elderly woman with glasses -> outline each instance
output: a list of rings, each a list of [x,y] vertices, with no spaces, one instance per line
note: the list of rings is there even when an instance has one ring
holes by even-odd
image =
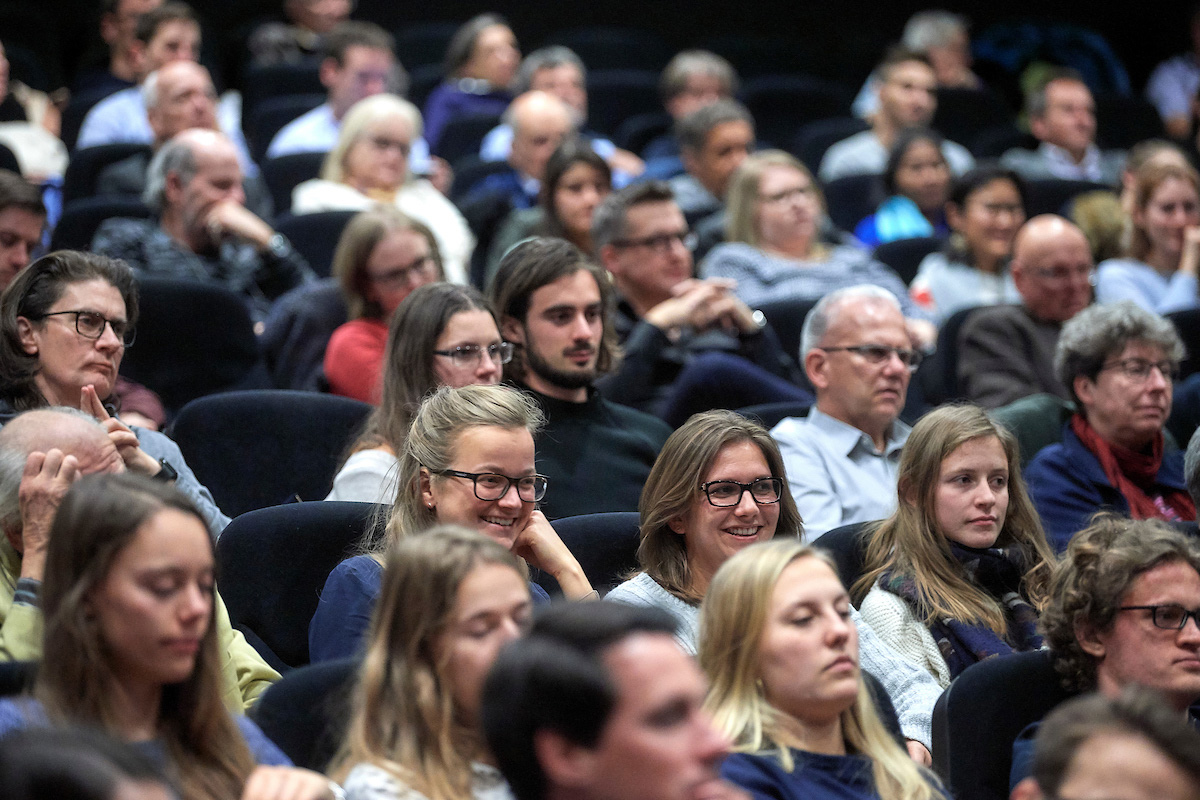
[[[1111,305],[1096,305],[1083,310],[1064,326],[1055,353],[1055,370],[1076,401],[1076,411],[1064,428],[1062,441],[1039,452],[1026,470],[1027,483],[1051,545],[1061,553],[1074,533],[1084,528],[1092,514],[1105,509],[1140,519],[1195,520],[1196,508],[1185,487],[1182,451],[1166,448],[1163,429],[1171,411],[1173,382],[1185,350],[1173,324],[1129,300]]]
[[[309,630],[310,657],[312,661],[352,656],[360,650],[381,585],[385,553],[394,542],[424,533],[438,524],[456,524],[494,539],[531,566],[555,578],[567,599],[584,599],[595,594],[583,570],[536,505],[547,494],[548,478],[535,472],[534,436],[545,422],[542,413],[527,395],[505,386],[441,387],[421,404],[409,427],[399,465],[398,487],[388,523],[372,527],[363,541],[363,554],[344,561],[329,575]],[[536,603],[549,598],[539,585],[529,585]]]
[[[420,112],[408,101],[391,94],[378,94],[359,101],[347,113],[342,123],[336,145],[326,158],[319,178],[303,182],[293,190],[291,211],[296,214],[344,210],[365,210],[378,205],[393,206],[426,225],[432,231],[442,257],[446,278],[457,283],[467,283],[468,266],[476,240],[458,209],[428,181],[409,173],[409,156],[414,141],[421,135],[422,121]]]

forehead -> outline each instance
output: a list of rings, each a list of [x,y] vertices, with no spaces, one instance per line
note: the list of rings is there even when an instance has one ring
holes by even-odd
[[[732,120],[716,124],[709,132],[705,140],[706,148],[726,145],[730,143],[747,142],[753,140],[753,131],[750,125],[744,120]]]
[[[199,88],[210,89],[213,85],[206,69],[192,62],[177,62],[179,66],[167,69],[161,74],[160,83],[161,90],[168,95],[175,94]]]
[[[1136,576],[1121,598],[1122,605],[1129,605],[1165,603],[1178,603],[1190,609],[1200,606],[1200,575],[1188,562],[1175,558],[1169,558]]]
[[[232,171],[240,174],[240,168],[237,158],[236,150],[230,142],[222,140],[218,140],[194,149],[196,161],[197,175]]]
[[[551,307],[567,305],[582,307],[597,304],[601,301],[600,291],[596,279],[585,269],[581,268],[570,274],[560,278],[535,290],[530,297],[530,314]]]
[[[831,318],[826,338],[869,338],[878,343],[887,344],[889,339],[902,340],[907,347],[908,339],[903,316],[899,310],[881,299],[866,297],[853,297],[835,304],[830,311]]]
[[[933,160],[941,163],[944,159],[941,152],[933,142],[927,139],[917,139],[911,143],[904,153],[901,159],[902,164],[907,165],[917,161]]]
[[[1091,93],[1085,84],[1072,80],[1058,80],[1050,82],[1046,87],[1046,99],[1048,104],[1074,104],[1085,103],[1090,105],[1092,101]]]
[[[386,135],[393,135],[411,139],[413,131],[409,122],[402,114],[386,114],[370,121],[363,128],[363,135],[371,136]]]
[[[119,318],[125,316],[125,302],[118,289],[103,279],[93,279],[91,280],[74,282],[64,286],[61,296],[51,307],[51,311],[66,310],[90,310],[97,311],[111,318]]]
[[[170,20],[159,25],[149,42],[149,46],[186,39],[199,40],[200,33],[198,25],[194,22],[189,20]]]
[[[931,87],[935,84],[936,78],[932,67],[919,60],[902,61],[890,68],[886,79],[888,83],[927,85]]]
[[[357,71],[375,68],[390,68],[394,60],[393,56],[389,51],[360,45],[350,45],[343,53],[343,69],[351,71]]]
[[[639,632],[629,636],[608,648],[603,657],[618,695],[613,717],[640,715],[651,709],[680,695],[700,698],[704,690],[704,680],[691,658],[684,654],[672,636],[662,633]],[[606,728],[605,739],[615,729],[611,725]]]
[[[772,607],[777,611],[799,604],[826,601],[836,601],[845,596],[846,592],[839,578],[830,566],[819,558],[812,556],[803,556],[793,561],[783,570],[772,591]]]
[[[25,238],[32,239],[39,239],[45,220],[45,216],[21,207],[11,206],[0,210],[0,230],[14,232]]]
[[[683,230],[687,228],[685,217],[674,201],[666,200],[641,203],[628,208],[626,216],[626,226],[631,236],[638,237],[644,232],[661,229],[672,231]]]
[[[811,185],[811,181],[799,170],[792,166],[786,165],[770,165],[763,170],[759,183],[759,190],[765,194],[771,194],[785,187],[805,187]]]
[[[563,63],[550,67],[542,67],[534,72],[530,82],[531,88],[536,89],[540,88],[539,84],[550,85],[566,82],[582,84],[583,80],[582,73],[576,65],[568,63]]]
[[[492,25],[482,30],[476,39],[474,46],[475,50],[494,48],[507,44],[515,44],[515,34],[505,25]]]

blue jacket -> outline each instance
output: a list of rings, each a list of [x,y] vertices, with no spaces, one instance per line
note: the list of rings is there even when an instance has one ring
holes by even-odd
[[[1089,518],[1098,511],[1105,510],[1128,515],[1130,510],[1127,501],[1109,481],[1097,457],[1087,449],[1071,429],[1069,421],[1064,427],[1062,441],[1039,451],[1025,471],[1025,479],[1033,502],[1041,518],[1049,542],[1056,552],[1062,553],[1073,535],[1086,526]],[[1174,450],[1163,454],[1162,464],[1156,478],[1155,488],[1186,491],[1182,451]]]

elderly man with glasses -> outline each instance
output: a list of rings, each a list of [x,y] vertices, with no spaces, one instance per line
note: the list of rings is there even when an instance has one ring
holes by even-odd
[[[1047,214],[1030,219],[1017,233],[1010,270],[1022,303],[975,310],[961,329],[958,365],[959,381],[967,398],[986,408],[995,408],[1041,392],[1066,400],[1073,399],[1069,390],[1059,379],[1054,370],[1054,351],[1064,324],[1091,303],[1094,263],[1084,232],[1063,217]]]
[[[1186,489],[1182,451],[1165,446],[1163,429],[1172,407],[1172,387],[1184,349],[1172,323],[1128,301],[1086,308],[1063,327],[1054,358],[1059,379],[1071,392],[1079,409],[1064,426],[1062,442],[1042,449],[1031,462],[1025,476],[1051,545],[1061,553],[1075,533],[1086,526],[1091,515],[1106,509],[1138,519],[1195,520],[1196,508]]]
[[[873,285],[858,285],[832,292],[821,299],[808,315],[803,326],[801,350],[805,372],[816,391],[816,403],[807,418],[786,418],[771,431],[783,454],[791,489],[804,522],[804,536],[810,540],[833,528],[852,523],[883,519],[895,509],[898,462],[911,428],[898,419],[904,407],[910,376],[921,360],[921,352],[913,349],[898,302],[889,291]]]

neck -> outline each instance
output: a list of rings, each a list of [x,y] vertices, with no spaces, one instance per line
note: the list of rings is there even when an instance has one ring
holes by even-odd
[[[123,681],[119,678],[114,683],[110,708],[116,723],[117,731],[121,739],[134,742],[153,740],[158,734],[162,689],[161,684],[149,684],[129,680]]]
[[[884,116],[881,110],[876,116],[872,130],[882,145],[885,151],[890,151],[898,132],[899,128]]]
[[[561,401],[581,404],[587,401],[587,387],[582,387],[578,389],[566,388],[551,383],[531,371],[527,371],[522,380],[531,389],[539,393]]]
[[[1070,159],[1077,165],[1082,163],[1087,154],[1087,149],[1079,150],[1073,150],[1060,146],[1060,149],[1067,154]]]
[[[634,291],[628,291],[629,287],[623,285],[618,281],[617,288],[621,295],[633,309],[639,318],[644,318],[650,310],[672,298],[668,296],[649,296],[644,293],[640,294]]]
[[[989,274],[999,274],[1002,258],[987,255],[975,258],[975,268],[981,272]]]
[[[1159,249],[1152,249],[1143,260],[1147,264],[1164,276],[1171,276],[1178,268],[1182,256],[1172,256],[1163,252]]]
[[[122,80],[130,82],[136,82],[140,79],[135,65],[130,57],[128,52],[117,52],[112,55],[109,70],[112,75]]]
[[[814,247],[812,238],[805,236],[797,236],[790,239],[769,244],[760,244],[760,248],[766,253],[793,260],[812,260]]]
[[[830,409],[818,398],[816,406],[823,414],[853,427],[870,437],[876,449],[880,452],[884,452],[887,444],[887,435],[890,431],[891,421],[884,425],[869,425],[865,426],[859,422],[851,420],[835,409]]]
[[[33,382],[38,391],[46,401],[48,405],[55,406],[66,406],[74,408],[78,408],[81,401],[81,392],[76,392],[74,397],[65,397],[53,386],[46,382],[42,374],[39,373],[34,376]]]
[[[164,208],[160,220],[160,227],[173,239],[187,249],[194,253],[199,252],[204,248],[207,242],[201,240],[199,236],[191,233],[184,227],[182,219],[178,213],[169,208]]]
[[[778,738],[781,745],[814,753],[829,755],[846,755],[846,748],[842,728],[840,714],[834,716],[831,720],[814,722],[801,720],[789,714],[782,714],[781,724],[782,728],[779,732]]]

